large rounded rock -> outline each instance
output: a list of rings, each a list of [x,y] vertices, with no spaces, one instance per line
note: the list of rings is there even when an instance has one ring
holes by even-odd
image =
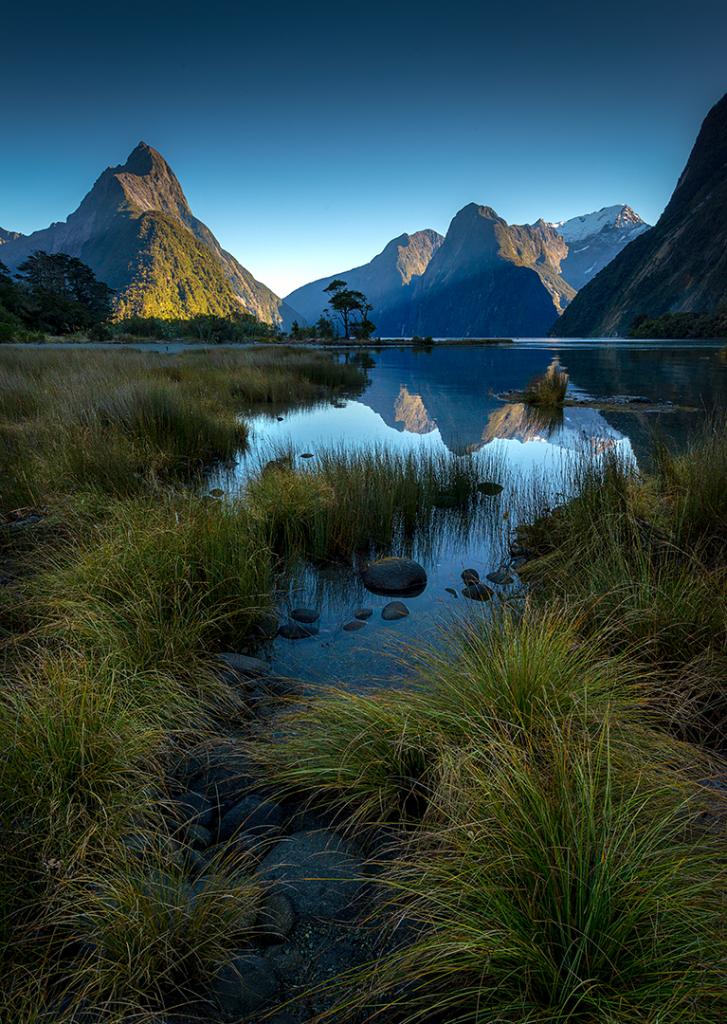
[[[294,927],[296,920],[295,909],[290,899],[282,892],[276,892],[269,895],[259,913],[256,925],[256,932],[260,940],[267,943],[276,944],[284,941]]]
[[[218,839],[222,842],[228,840],[239,831],[258,837],[268,837],[281,831],[285,818],[284,812],[278,803],[254,795],[244,797],[224,814],[219,823]]]
[[[260,863],[258,878],[265,883],[275,883],[273,891],[285,892],[300,915],[330,920],[344,916],[352,903],[362,892],[363,863],[355,847],[337,833],[323,829],[318,831],[305,831],[296,833],[278,842]]]
[[[211,986],[212,999],[219,1009],[223,1020],[235,1022],[248,1019],[252,1014],[257,1014],[272,1006],[279,999],[281,986],[278,972],[274,965],[266,958],[251,954],[243,954],[238,956],[218,972]]]
[[[410,559],[394,557],[386,557],[370,563],[362,572],[362,579],[365,586],[371,592],[381,594],[394,594],[408,596],[413,596],[423,591],[427,583],[427,575],[425,569],[418,563]]]

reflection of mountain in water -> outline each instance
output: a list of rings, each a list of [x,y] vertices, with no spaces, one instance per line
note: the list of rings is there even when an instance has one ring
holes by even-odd
[[[456,454],[477,450],[496,438],[518,439],[522,442],[547,441],[568,448],[582,446],[586,438],[605,444],[621,437],[595,409],[569,409],[554,415],[520,404],[503,404],[496,396],[497,392],[519,387],[537,373],[541,373],[552,359],[552,350],[492,349],[464,349],[434,350],[430,355],[419,355],[406,350],[381,355],[369,386],[360,400],[378,413],[389,426],[409,433],[426,434],[438,428],[444,445]]]
[[[394,418],[397,425],[401,423],[401,428],[409,433],[426,434],[436,429],[436,421],[430,418],[421,396],[417,394],[411,394],[403,384],[394,405]]]
[[[623,436],[620,432],[611,427],[597,410],[589,408],[569,408],[565,410],[551,411],[534,408],[521,403],[509,403],[490,414],[477,449],[496,439],[518,440],[523,443],[534,442],[548,443],[572,450],[579,450],[585,447],[595,453],[601,453],[613,447]]]
[[[455,454],[478,448],[499,436],[524,440],[547,439],[558,445],[569,446],[575,438],[612,439],[628,435],[640,459],[649,450],[652,431],[656,428],[677,441],[688,433],[690,413],[667,413],[662,416],[634,411],[600,413],[594,409],[565,409],[562,424],[540,423],[532,410],[508,407],[495,397],[498,393],[521,389],[534,376],[544,371],[555,355],[569,373],[572,386],[588,395],[641,394],[653,401],[666,401],[706,408],[723,407],[727,384],[727,362],[720,363],[717,351],[697,353],[693,348],[664,348],[586,343],[582,346],[561,347],[555,342],[547,346],[436,347],[428,354],[406,349],[374,352],[376,363],[368,388],[359,399],[380,415],[386,424],[395,429],[424,434],[438,427],[443,443]]]

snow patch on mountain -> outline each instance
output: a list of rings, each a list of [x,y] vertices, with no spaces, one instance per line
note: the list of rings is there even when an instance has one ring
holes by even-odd
[[[626,204],[604,207],[597,211],[558,222],[550,222],[552,227],[570,244],[582,241],[595,235],[606,229],[611,230],[615,229],[624,231],[623,237],[632,238],[646,230],[648,226],[638,214]]]

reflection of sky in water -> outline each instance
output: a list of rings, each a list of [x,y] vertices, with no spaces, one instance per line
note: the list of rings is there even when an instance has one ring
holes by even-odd
[[[426,567],[429,583],[421,596],[404,599],[412,614],[394,624],[382,621],[380,611],[390,599],[366,593],[355,570],[340,565],[317,570],[305,565],[292,575],[289,593],[280,600],[281,614],[298,605],[320,609],[320,633],[302,641],[275,640],[268,652],[277,671],[303,678],[358,687],[394,679],[399,671],[394,655],[402,642],[436,641],[438,625],[455,614],[487,615],[487,607],[452,595],[445,588],[462,591],[461,570],[475,567],[483,578],[507,560],[508,543],[516,524],[517,508],[533,488],[553,498],[562,492],[562,473],[584,454],[616,449],[625,459],[643,461],[653,427],[681,441],[702,417],[692,413],[601,412],[593,408],[568,408],[552,423],[521,404],[501,402],[495,394],[520,388],[555,357],[568,369],[574,390],[593,396],[625,394],[709,408],[727,403],[727,366],[714,346],[699,348],[579,345],[552,343],[436,349],[430,354],[404,350],[372,353],[377,365],[369,370],[369,384],[358,398],[285,413],[281,421],[267,413],[246,417],[251,429],[251,453],[210,482],[232,492],[243,487],[245,477],[279,449],[316,453],[325,448],[382,446],[399,451],[471,453],[482,465],[481,479],[499,479],[506,488],[497,498],[483,497],[473,521],[463,526],[454,512],[436,511],[438,528],[427,547],[415,546],[412,553]],[[361,631],[350,633],[341,628],[361,605],[375,611]],[[517,592],[516,584],[498,590]]]

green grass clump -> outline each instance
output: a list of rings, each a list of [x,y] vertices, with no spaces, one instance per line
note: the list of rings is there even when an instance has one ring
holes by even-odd
[[[535,377],[527,386],[524,393],[524,401],[528,404],[546,407],[561,406],[565,398],[569,379],[569,375],[557,365],[557,361],[553,361],[548,367],[544,374]]]
[[[391,869],[393,919],[405,918],[419,936],[371,973],[370,982],[376,998],[406,1022],[442,1019],[454,1022],[618,1022],[626,1024],[722,1020],[726,1010],[720,972],[725,952],[722,896],[724,869],[720,843],[699,829],[699,803],[644,773],[627,774],[611,755],[607,730],[588,738],[555,728],[548,744],[526,750],[511,743],[495,743],[460,761],[446,793],[441,796],[436,828],[419,833],[408,857]]]
[[[357,551],[367,553],[390,546],[394,538],[405,541],[416,534],[421,541],[432,525],[432,512],[443,501],[465,513],[472,513],[477,499],[478,467],[472,459],[465,457],[393,452],[383,447],[358,451],[324,450],[317,452],[312,464],[301,470],[292,469],[292,460],[279,459],[251,481],[247,492],[251,510],[274,548],[287,556],[304,555],[313,558],[347,558]]]
[[[406,688],[361,696],[344,691],[332,691],[284,717],[283,735],[256,750],[256,756],[279,783],[297,793],[314,793],[345,812],[349,820],[374,822],[402,818],[422,819],[451,759],[476,744],[506,741],[524,745],[533,744],[556,723],[577,718],[584,730],[610,724],[614,743],[626,758],[636,751],[667,749],[667,740],[652,730],[647,679],[626,657],[608,655],[606,637],[581,640],[578,621],[570,611],[554,608],[544,613],[528,607],[522,616],[505,608],[475,623],[459,622],[443,633],[437,645],[415,653],[414,676]]]
[[[151,847],[143,854],[117,859],[111,868],[85,876],[69,889],[68,914],[81,940],[95,950],[86,965],[87,988],[102,1004],[152,1008],[198,998],[217,971],[250,942],[262,899],[262,888],[254,879],[249,865],[213,865],[197,879],[192,878],[181,860],[170,858],[167,851]]]
[[[270,555],[245,507],[238,504],[207,501],[191,496],[130,499],[108,503],[98,522],[86,522],[82,531],[49,555],[45,571],[29,580],[24,590],[31,618],[45,636],[57,637],[81,647],[88,655],[153,678],[182,682],[203,697],[215,695],[215,683],[208,670],[211,652],[224,646],[237,650],[246,643],[255,624],[270,603],[272,565]]]

